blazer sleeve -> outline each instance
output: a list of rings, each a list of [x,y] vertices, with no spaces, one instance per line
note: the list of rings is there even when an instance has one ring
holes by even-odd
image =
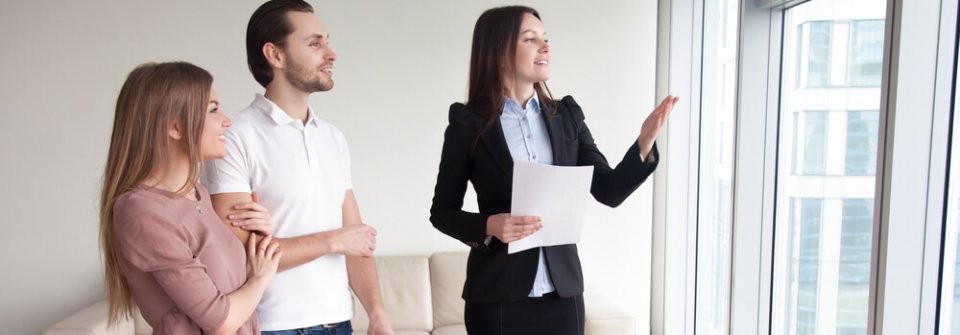
[[[581,108],[571,96],[566,96],[560,101],[570,113],[578,134],[578,147],[577,166],[593,165],[594,169],[591,188],[591,193],[597,201],[611,207],[617,207],[643,183],[655,170],[659,161],[659,154],[655,143],[653,147],[653,158],[646,161],[642,160],[638,144],[634,141],[616,167],[612,168],[597,147],[590,131],[585,122],[585,117]]]
[[[434,227],[443,233],[459,240],[471,247],[482,246],[486,235],[486,222],[489,215],[485,214],[469,212],[462,210],[464,196],[471,173],[473,161],[471,153],[476,141],[476,131],[470,120],[469,110],[462,104],[456,103],[451,106],[449,113],[449,123],[444,133],[444,140],[435,190],[430,213],[430,220]]]

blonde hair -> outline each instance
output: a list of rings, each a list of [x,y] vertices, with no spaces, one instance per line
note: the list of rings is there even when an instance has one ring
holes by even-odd
[[[171,157],[171,152],[175,149],[168,136],[169,129],[175,123],[180,126],[183,146],[193,167],[187,180],[175,194],[182,196],[193,189],[193,185],[199,175],[202,161],[198,145],[213,79],[206,70],[185,62],[149,63],[140,65],[129,74],[118,96],[112,134],[104,176],[100,205],[100,240],[105,269],[105,281],[109,306],[108,325],[115,325],[121,318],[128,319],[134,314],[134,305],[129,287],[121,271],[120,261],[113,229],[113,213],[115,201],[120,195],[137,186]]]

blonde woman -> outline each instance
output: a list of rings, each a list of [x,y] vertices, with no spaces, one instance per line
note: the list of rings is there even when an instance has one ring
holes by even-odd
[[[246,249],[220,221],[213,209],[206,188],[197,182],[202,160],[222,158],[225,153],[223,134],[231,121],[221,112],[209,72],[188,63],[143,64],[130,73],[118,97],[101,201],[100,237],[104,258],[111,324],[132,315],[135,303],[156,334],[259,334],[256,318],[252,318],[256,305],[275,273],[282,253],[269,236],[271,231],[267,210],[255,202],[236,205],[234,210],[250,212],[249,219],[239,223],[246,229],[267,236],[258,242],[252,233]]]

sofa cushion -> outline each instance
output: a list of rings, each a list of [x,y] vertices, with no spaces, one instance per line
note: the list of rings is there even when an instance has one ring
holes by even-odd
[[[107,301],[101,301],[89,306],[65,319],[46,329],[43,335],[65,335],[80,334],[103,335],[125,335],[134,333],[134,323],[127,320],[122,320],[119,324],[114,327],[107,327],[107,321],[108,305]]]
[[[454,325],[438,327],[433,331],[432,335],[467,335],[467,333],[464,325],[460,324],[461,325]]]
[[[396,335],[431,335],[431,333],[424,331],[399,330],[395,330],[394,333]],[[366,330],[360,331],[355,330],[352,334],[353,335],[367,335],[367,334]]]
[[[433,327],[429,268],[427,256],[377,256],[375,259],[384,307],[396,334],[427,334]],[[355,332],[364,334],[369,324],[369,319],[359,300],[354,296],[354,303],[355,314],[352,322]]]
[[[439,329],[445,326],[459,325],[461,329],[464,322],[463,316],[465,303],[461,296],[466,277],[466,267],[468,254],[464,252],[441,252],[433,254],[430,258],[430,274],[432,286],[434,328]]]
[[[636,328],[636,324],[635,319],[614,304],[614,303],[603,296],[586,290],[583,295],[584,297],[585,319],[585,334],[614,334],[631,335],[635,334]]]
[[[137,307],[135,314],[134,322],[135,326],[135,335],[152,335],[153,331],[152,327],[146,322],[139,310]]]

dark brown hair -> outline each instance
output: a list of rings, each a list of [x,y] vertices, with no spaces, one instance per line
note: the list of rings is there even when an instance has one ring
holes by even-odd
[[[313,6],[301,0],[270,0],[259,7],[252,15],[248,23],[246,34],[246,46],[248,66],[256,81],[265,87],[273,80],[273,71],[263,52],[263,46],[268,42],[283,48],[285,38],[295,30],[288,18],[287,13],[292,11],[313,13]]]
[[[105,170],[100,203],[100,242],[104,259],[108,306],[108,326],[114,326],[121,318],[126,319],[133,315],[134,307],[130,290],[120,268],[120,259],[116,248],[112,221],[115,202],[119,196],[143,182],[152,171],[166,163],[174,149],[168,139],[168,131],[174,123],[182,125],[184,145],[192,168],[188,177],[176,194],[182,196],[191,190],[199,175],[202,159],[198,148],[213,80],[206,70],[185,62],[149,63],[139,66],[130,73],[122,87],[117,100],[113,128]]]
[[[509,64],[509,68],[514,68],[517,41],[521,24],[524,14],[533,14],[539,21],[540,15],[535,9],[524,6],[507,6],[488,9],[478,19],[474,27],[470,64],[469,89],[467,105],[471,107],[487,120],[479,130],[478,136],[490,128],[500,115],[504,101],[504,82],[501,64]],[[555,103],[544,82],[534,84],[535,89],[540,98],[541,103],[553,108]]]

